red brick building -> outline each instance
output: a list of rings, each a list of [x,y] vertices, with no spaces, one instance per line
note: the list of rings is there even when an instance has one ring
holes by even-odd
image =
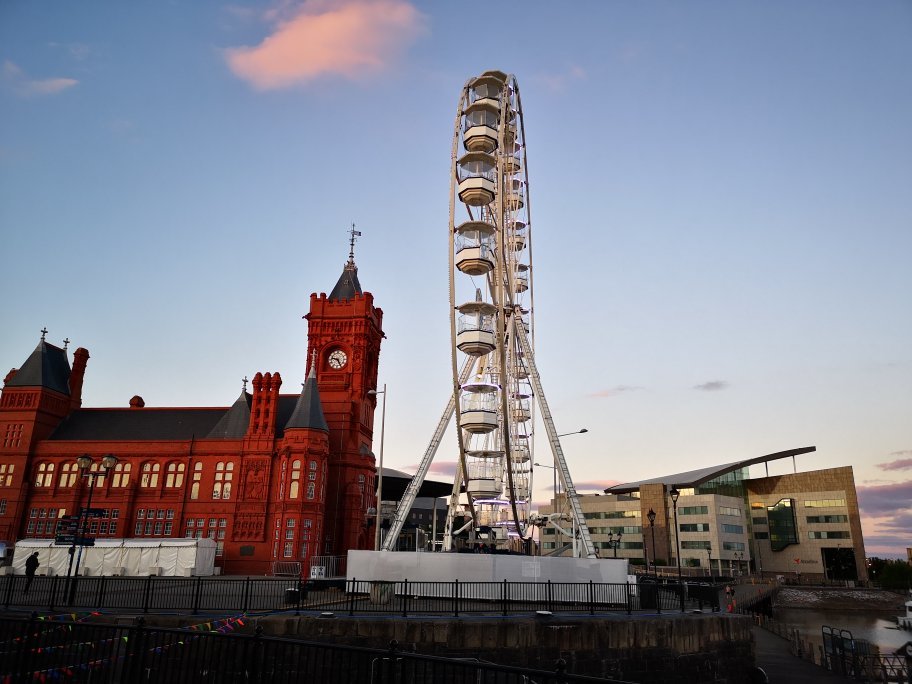
[[[95,472],[92,507],[105,509],[104,517],[90,519],[90,535],[99,538],[212,537],[218,544],[217,564],[225,574],[271,574],[274,561],[301,561],[304,568],[315,555],[342,555],[349,549],[373,548],[373,518],[367,511],[375,506],[375,461],[371,446],[377,396],[368,392],[376,388],[382,332],[382,311],[374,306],[372,295],[361,289],[352,255],[330,296],[311,294],[308,321],[307,377],[300,392],[282,394],[283,379],[278,372],[258,372],[230,408],[151,408],[138,395],[124,408],[83,408],[81,397],[90,352],[83,348],[74,350],[71,367],[67,350],[47,342],[43,330],[39,344],[23,364],[6,375],[0,401],[0,541],[12,546],[20,538],[54,538],[60,517],[77,514],[86,503],[89,477],[83,477],[75,459],[86,454],[94,460],[89,470]],[[118,458],[116,466],[105,473],[100,460],[109,453]]]

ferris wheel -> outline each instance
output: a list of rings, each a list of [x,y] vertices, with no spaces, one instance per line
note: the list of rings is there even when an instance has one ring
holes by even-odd
[[[515,77],[499,71],[488,71],[467,81],[460,94],[452,139],[449,215],[449,291],[453,393],[416,474],[403,496],[383,547],[391,551],[450,420],[455,417],[458,449],[458,465],[448,512],[443,548],[448,548],[456,535],[468,529],[501,548],[521,549],[521,541],[529,538],[535,519],[530,509],[533,484],[534,425],[541,417],[579,538],[579,552],[588,556],[596,555],[553,423],[534,360],[534,301],[528,167],[520,91]]]

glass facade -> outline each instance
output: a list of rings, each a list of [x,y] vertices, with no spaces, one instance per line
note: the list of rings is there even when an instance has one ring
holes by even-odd
[[[741,498],[745,498],[743,481],[749,478],[749,468],[742,468],[731,471],[699,485],[696,489],[695,494],[711,494]]]
[[[794,499],[788,498],[780,500],[777,504],[767,507],[768,515],[770,544],[772,551],[781,551],[791,545],[798,543],[797,526],[795,511]]]

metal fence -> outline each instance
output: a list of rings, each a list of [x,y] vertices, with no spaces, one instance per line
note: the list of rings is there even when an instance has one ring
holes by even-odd
[[[451,659],[400,651],[394,641],[388,650],[374,649],[263,636],[258,628],[253,635],[219,632],[232,626],[229,620],[217,622],[217,631],[201,631],[197,628],[177,629],[147,629],[141,622],[132,627],[33,619],[0,618],[0,682],[71,680],[104,684],[109,682],[226,683],[234,682],[276,684],[318,680],[323,684],[362,682],[432,682],[436,684],[488,684],[618,682],[614,680],[568,674],[563,661],[556,662],[554,671],[528,669],[479,662],[469,659]]]
[[[857,643],[847,631],[831,628],[826,626],[822,628],[823,645],[814,646],[809,640],[802,638],[800,628],[776,620],[764,615],[754,613],[753,617],[756,625],[789,641],[789,649],[792,654],[848,679],[852,679],[859,682],[887,682],[895,684],[912,684],[912,658],[903,655],[875,653],[857,648]]]
[[[541,611],[568,613],[660,613],[719,608],[719,587],[714,585],[687,585],[655,583],[633,584],[530,582],[390,582],[351,580],[301,582],[296,578],[211,577],[180,578],[158,577],[79,577],[74,591],[69,590],[66,577],[36,577],[26,591],[26,577],[8,575],[0,585],[0,596],[5,607],[51,610],[75,608],[116,611],[198,613],[273,611],[280,610],[341,612],[349,615],[379,613],[409,615],[432,614],[523,614]]]

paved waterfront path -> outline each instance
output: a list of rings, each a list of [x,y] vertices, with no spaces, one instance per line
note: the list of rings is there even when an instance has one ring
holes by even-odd
[[[756,625],[751,628],[755,644],[756,664],[765,671],[770,684],[813,684],[817,682],[834,682],[845,679],[838,675],[792,654],[787,640]],[[761,589],[759,585],[747,584],[733,585],[736,601],[740,603],[756,596]],[[725,611],[725,598],[723,593],[722,606]]]
[[[755,642],[756,663],[766,672],[770,684],[812,684],[818,682],[834,682],[838,680],[846,681],[845,679],[816,665],[792,655],[789,649],[788,641],[757,626],[753,626],[752,631]]]

